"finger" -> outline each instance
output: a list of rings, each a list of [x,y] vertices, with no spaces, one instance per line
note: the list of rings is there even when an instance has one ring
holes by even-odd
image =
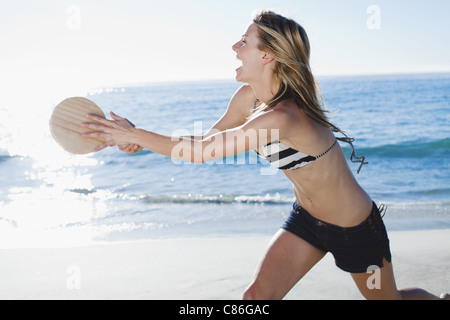
[[[129,155],[133,153],[133,146],[135,145],[130,144],[126,146],[122,146],[122,149],[120,149]]]
[[[132,122],[125,118],[121,117],[117,115],[113,112],[111,110],[110,114],[113,119],[117,121],[121,120],[125,120],[126,121],[133,127],[135,127],[135,126]]]
[[[135,154],[134,147],[132,146],[128,149],[127,150],[127,154],[131,155],[134,154]]]
[[[102,144],[96,147],[96,148],[92,151],[97,152],[106,148],[108,146],[105,142],[105,144]]]
[[[95,121],[101,123],[105,125],[111,125],[111,123],[115,123],[114,122],[107,119],[103,117],[93,114],[87,114],[86,117]]]
[[[131,153],[133,148],[132,145],[128,145],[123,151],[127,153],[128,154],[130,154],[130,151]]]
[[[108,127],[102,124],[96,123],[83,122],[82,125],[84,127],[100,131],[105,132],[108,128]]]
[[[115,143],[112,141],[110,140],[98,146],[93,150],[95,151],[99,151],[107,147],[111,147],[115,146]]]
[[[108,133],[100,132],[86,132],[82,133],[82,136],[86,138],[105,138],[109,135]]]
[[[122,120],[126,120],[126,119],[117,115],[113,112],[111,110],[110,115],[112,118],[113,119],[117,121]]]

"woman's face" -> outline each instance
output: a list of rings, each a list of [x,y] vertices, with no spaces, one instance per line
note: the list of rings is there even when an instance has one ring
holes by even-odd
[[[262,57],[264,56],[264,52],[260,51],[258,48],[259,39],[258,28],[255,24],[251,24],[248,28],[246,32],[239,41],[232,46],[233,51],[237,52],[236,58],[242,61],[242,65],[236,71],[236,80],[239,82],[244,82],[249,83],[260,75],[262,71]]]

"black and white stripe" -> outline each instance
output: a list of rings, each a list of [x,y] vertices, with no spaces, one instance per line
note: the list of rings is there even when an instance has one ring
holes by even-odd
[[[293,149],[285,145],[279,141],[275,141],[263,147],[263,152],[264,156],[271,164],[273,166],[282,170],[293,170],[304,166],[310,163],[323,156],[327,153],[335,146],[336,142],[329,148],[324,152],[318,156],[311,156],[301,152]]]

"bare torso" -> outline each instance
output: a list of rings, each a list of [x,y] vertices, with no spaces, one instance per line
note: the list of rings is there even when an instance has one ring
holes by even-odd
[[[369,216],[372,206],[372,201],[368,195],[359,185],[350,169],[340,146],[336,144],[326,155],[303,167],[293,170],[284,170],[283,172],[292,183],[294,194],[299,204],[316,218],[341,227],[349,227],[358,225]],[[293,103],[283,103],[282,108],[286,108],[295,123],[294,134],[287,139],[279,139],[282,143],[294,149],[313,156],[319,155],[329,148],[335,142],[335,137],[331,130],[322,126],[311,119]],[[261,155],[261,146],[258,151]]]

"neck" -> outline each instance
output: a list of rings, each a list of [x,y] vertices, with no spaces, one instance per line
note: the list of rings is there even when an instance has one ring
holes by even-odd
[[[265,77],[263,76],[257,81],[250,83],[249,83],[253,90],[256,98],[263,103],[267,104],[273,97],[277,92],[279,87],[279,86],[274,79],[273,74],[269,76]]]

